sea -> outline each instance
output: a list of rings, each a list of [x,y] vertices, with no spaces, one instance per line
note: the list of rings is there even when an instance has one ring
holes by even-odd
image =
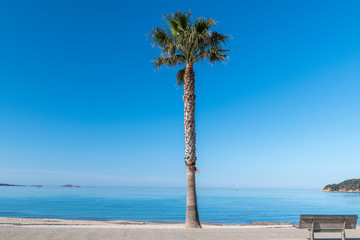
[[[141,188],[99,187],[66,188],[58,187],[0,187],[0,217],[33,218],[50,218],[76,220],[119,220],[157,222],[185,222],[186,188]],[[198,196],[198,207],[201,222],[221,224],[250,224],[256,222],[285,222],[298,223],[300,214],[360,214],[360,193],[342,193],[322,192],[317,189],[304,189],[300,190],[282,189],[215,189],[201,188],[197,190]]]

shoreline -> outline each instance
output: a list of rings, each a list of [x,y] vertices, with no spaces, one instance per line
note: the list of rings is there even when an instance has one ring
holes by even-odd
[[[359,189],[355,190],[341,190],[341,189],[337,191],[329,190],[325,189],[321,189],[323,190],[320,190],[320,192],[330,192],[345,193],[360,193],[360,190]]]
[[[145,222],[117,220],[113,221],[84,220],[72,220],[56,219],[34,218],[18,218],[0,217],[0,227],[93,227],[116,228],[184,228],[184,223],[178,222]],[[279,222],[255,222],[251,224],[225,224],[205,223],[201,223],[203,228],[275,228],[293,228],[295,224],[291,223]]]

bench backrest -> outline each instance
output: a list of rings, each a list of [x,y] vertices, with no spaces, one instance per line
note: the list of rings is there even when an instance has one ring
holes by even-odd
[[[301,215],[300,218],[299,224],[299,228],[312,229],[355,229],[358,216],[356,215]]]

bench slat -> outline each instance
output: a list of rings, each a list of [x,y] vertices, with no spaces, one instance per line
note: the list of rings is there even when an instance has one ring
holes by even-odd
[[[344,229],[344,221],[346,220],[345,230],[346,229],[355,229],[358,216],[356,215],[301,215],[300,218],[299,224],[299,228],[308,229],[313,229],[311,228],[318,229]],[[314,222],[314,226],[313,225],[313,220]]]
[[[356,215],[300,215],[300,218],[303,219],[356,219],[359,217]]]

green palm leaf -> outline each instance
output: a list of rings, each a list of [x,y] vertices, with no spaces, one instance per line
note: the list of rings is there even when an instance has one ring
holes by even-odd
[[[152,41],[153,46],[161,49],[161,56],[153,60],[153,65],[155,69],[161,68],[162,66],[171,67],[183,66],[190,63],[192,65],[200,61],[205,61],[207,60],[211,63],[226,61],[228,50],[224,48],[230,36],[222,34],[212,30],[216,23],[212,18],[196,18],[192,23],[190,11],[180,11],[175,13],[163,16],[166,24],[164,28],[156,27],[150,32],[149,36]],[[183,69],[177,73],[177,83],[182,83],[179,79],[180,73]]]
[[[178,86],[182,86],[184,83],[185,69],[180,69],[182,70],[179,70],[176,76],[176,83]]]

